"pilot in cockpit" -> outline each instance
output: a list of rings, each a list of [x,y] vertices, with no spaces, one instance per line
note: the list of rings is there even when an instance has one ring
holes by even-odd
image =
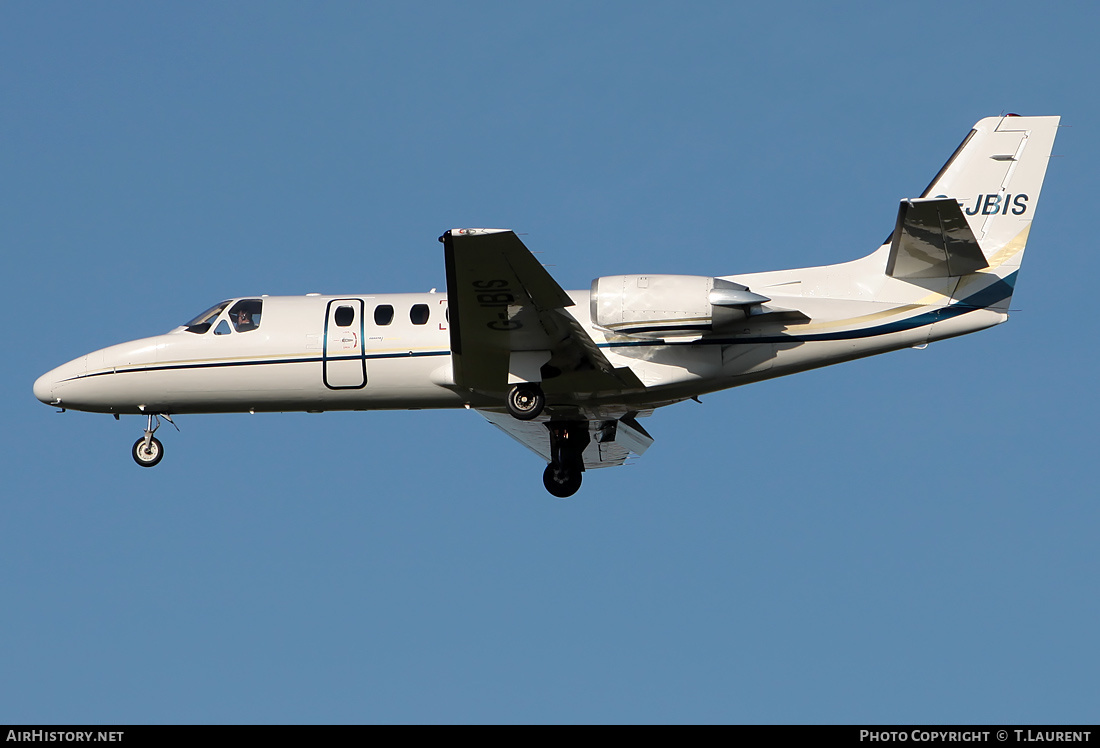
[[[257,325],[254,323],[251,311],[243,307],[236,310],[232,320],[235,328],[237,332],[246,332],[256,329]]]

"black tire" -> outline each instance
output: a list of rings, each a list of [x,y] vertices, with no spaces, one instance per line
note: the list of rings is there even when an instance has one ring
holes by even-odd
[[[553,463],[548,463],[543,476],[544,485],[548,492],[558,498],[567,498],[575,494],[580,488],[582,481],[582,470],[578,467],[565,467],[557,466]]]
[[[512,387],[506,399],[506,407],[510,415],[519,420],[526,421],[536,418],[541,414],[545,406],[545,396],[538,384],[520,384]]]
[[[154,437],[151,439],[148,452],[145,449],[145,437],[141,437],[134,443],[132,451],[132,456],[137,464],[143,467],[154,467],[160,462],[164,454],[164,450],[160,441]]]

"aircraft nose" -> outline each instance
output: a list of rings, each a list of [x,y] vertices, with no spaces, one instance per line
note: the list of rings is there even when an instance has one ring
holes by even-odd
[[[55,380],[52,371],[39,377],[35,382],[33,386],[33,391],[36,398],[44,403],[49,404],[54,400],[53,391]]]
[[[88,356],[83,356],[60,366],[46,373],[38,378],[33,385],[33,391],[36,398],[44,403],[52,405],[58,404],[61,390],[65,387],[65,383],[77,377],[83,376],[86,370]]]

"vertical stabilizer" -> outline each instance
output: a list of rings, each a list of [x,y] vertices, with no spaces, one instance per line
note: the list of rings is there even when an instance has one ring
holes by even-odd
[[[986,118],[978,122],[957,151],[925,191],[923,198],[951,197],[958,201],[971,230],[991,269],[1001,267],[1019,267],[1031,222],[1035,212],[1060,118],[1056,116],[1026,117],[1010,115]]]
[[[919,198],[902,200],[885,267],[888,276],[915,283],[926,283],[938,279],[952,283],[951,297],[962,306],[1007,311],[1038,201],[1060,118],[1056,116],[1026,117],[1011,115],[981,119]]]

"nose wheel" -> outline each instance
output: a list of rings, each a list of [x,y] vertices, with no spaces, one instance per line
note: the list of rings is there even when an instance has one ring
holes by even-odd
[[[149,414],[144,435],[135,442],[132,449],[132,455],[136,463],[140,466],[149,468],[157,465],[163,457],[164,453],[163,444],[153,435],[160,426],[160,419],[162,415],[167,421],[175,426],[170,416],[166,414]]]
[[[162,444],[157,438],[151,436],[147,438],[143,436],[136,441],[133,446],[132,453],[134,459],[137,464],[143,467],[152,467],[158,464],[162,459],[164,452]]]

